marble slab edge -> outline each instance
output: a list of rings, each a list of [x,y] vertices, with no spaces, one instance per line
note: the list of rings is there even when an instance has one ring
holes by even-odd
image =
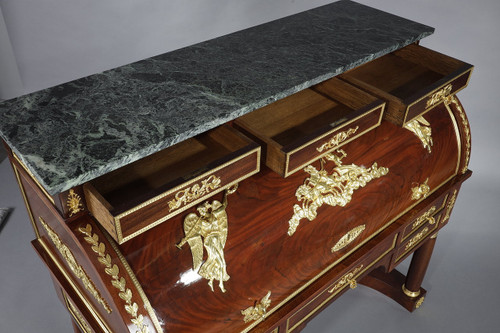
[[[185,128],[181,131],[176,128],[170,129],[168,135],[150,141],[139,145],[129,151],[122,147],[117,149],[125,149],[122,154],[116,154],[83,169],[67,173],[54,165],[48,165],[43,157],[23,152],[17,148],[19,142],[13,142],[0,130],[0,135],[49,193],[54,195],[86,182],[161,150],[225,123],[247,113],[340,74],[350,69],[415,42],[433,33],[434,29],[405,19],[373,9],[374,13],[387,15],[419,26],[420,32],[401,39],[386,47],[337,67],[332,71],[326,71],[295,84],[290,87],[280,87],[263,98],[257,98],[245,103],[229,101],[226,106],[231,106],[231,108],[217,115],[208,114],[193,127]],[[77,140],[68,132],[69,140],[76,147],[68,147],[68,154],[78,162],[86,158],[85,154],[79,155]],[[140,62],[91,76],[106,80],[106,75],[114,71],[127,70],[129,66],[140,64]],[[362,6],[356,7],[364,10],[368,7],[349,1],[340,1],[345,6]],[[22,103],[29,103],[36,100],[36,92],[31,100],[29,94]],[[194,49],[213,41],[208,41],[188,47]],[[235,35],[242,32],[237,32],[223,37]],[[289,19],[289,17],[268,23]],[[299,13],[290,17],[303,14]],[[55,157],[60,159],[61,155]],[[125,140],[124,146],[128,143]]]

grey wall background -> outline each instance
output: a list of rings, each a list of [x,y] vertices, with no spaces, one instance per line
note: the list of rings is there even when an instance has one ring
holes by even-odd
[[[408,313],[391,300],[361,286],[342,297],[308,325],[306,332],[497,332],[500,325],[500,291],[496,282],[500,273],[499,259],[500,255],[500,180],[498,176],[500,131],[500,116],[496,106],[498,91],[500,40],[500,0],[359,0],[359,2],[436,27],[436,34],[423,40],[422,44],[476,65],[469,87],[458,94],[468,113],[472,129],[472,153],[470,167],[474,172],[473,176],[463,187],[449,226],[440,233],[424,285],[429,292],[423,306],[413,314]],[[0,99],[27,93],[111,68],[331,2],[315,0],[189,0],[105,0],[0,0]],[[28,244],[34,236],[9,164],[0,160],[0,206],[15,208],[8,221],[0,227],[0,332],[71,332],[70,321],[53,293],[49,275]],[[406,261],[401,270],[408,266]]]

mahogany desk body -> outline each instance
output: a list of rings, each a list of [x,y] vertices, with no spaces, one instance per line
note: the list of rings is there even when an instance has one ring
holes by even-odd
[[[422,284],[438,233],[448,222],[461,185],[472,173],[467,169],[471,145],[470,129],[464,109],[455,94],[467,85],[473,66],[414,43],[244,115],[225,124],[65,191],[51,196],[7,144],[10,161],[24,197],[36,236],[32,244],[52,276],[57,294],[70,313],[76,332],[298,332],[318,313],[359,282],[389,296],[410,312],[422,306],[426,293]],[[395,268],[411,254],[412,260],[406,276]]]

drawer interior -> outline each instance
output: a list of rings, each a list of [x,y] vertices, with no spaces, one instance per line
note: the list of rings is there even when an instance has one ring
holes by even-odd
[[[349,139],[353,139],[378,125],[379,119],[373,111],[379,109],[379,115],[383,108],[383,102],[371,95],[337,78],[328,80],[259,109],[241,117],[234,122],[235,126],[261,144],[265,150],[265,157],[266,165],[279,174],[285,177],[318,159],[328,151],[319,150],[315,149],[331,138],[338,131],[348,129],[343,127],[355,121],[360,123],[353,123]],[[361,116],[365,117],[369,113],[373,113],[371,117],[363,120],[359,120]]]
[[[186,140],[164,150],[130,164],[89,182],[101,196],[101,201],[104,200],[109,210],[117,213],[164,191],[180,184],[218,165],[230,160],[238,155],[240,151],[251,144],[251,141],[230,127],[222,126],[216,129]]]
[[[413,44],[381,57],[340,75],[340,78],[389,102],[386,118],[398,124],[404,123],[421,114],[443,100],[447,95],[456,93],[467,85],[469,76],[473,66],[461,61],[418,45]]]
[[[326,127],[330,129],[335,127],[352,118],[357,109],[373,102],[377,99],[360,91],[352,92],[353,88],[337,79],[331,79],[311,88],[299,92],[239,118],[236,123],[241,126],[247,131],[265,142],[282,147],[292,145],[304,138],[314,135]]]
[[[311,89],[307,89],[253,112],[241,118],[241,123],[246,124],[245,128],[268,143],[273,143],[282,147],[292,144],[299,138],[313,134],[320,128],[328,124],[332,126],[342,121],[352,110],[347,106],[337,101],[326,97],[319,93]]]
[[[415,93],[460,70],[466,64],[461,61],[417,45],[410,45],[405,48],[386,55],[354,69],[348,72],[344,75],[365,83],[373,87],[374,91],[380,91],[394,96],[402,100],[408,99]]]

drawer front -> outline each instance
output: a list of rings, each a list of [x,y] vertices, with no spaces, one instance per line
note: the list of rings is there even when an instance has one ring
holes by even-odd
[[[88,209],[105,229],[121,244],[196,205],[209,197],[222,191],[259,172],[261,147],[230,126],[221,126],[121,168],[84,185],[84,190]]]
[[[436,201],[434,201],[430,207],[426,209],[423,213],[416,218],[414,220],[407,224],[402,233],[401,241],[405,240],[418,230],[422,225],[427,224],[433,225],[436,223],[436,219],[435,215],[442,210],[445,205],[448,194],[440,196]]]
[[[342,126],[334,129],[313,139],[309,142],[301,146],[290,151],[285,151],[286,155],[286,160],[285,177],[301,169],[325,155],[334,151],[343,145],[357,138],[378,126],[382,119],[384,105],[378,105]]]
[[[222,191],[232,186],[256,173],[260,171],[260,147],[233,160],[228,163],[203,174],[190,181],[172,189],[133,208],[117,216],[115,221],[118,237],[123,243],[141,233],[146,231],[201,202],[209,197]]]
[[[430,109],[443,102],[448,96],[453,95],[467,86],[472,72],[472,67],[468,68],[465,68],[451,75],[454,78],[445,77],[450,80],[443,83],[439,83],[443,80],[435,84],[439,87],[433,89],[430,87],[427,89],[432,89],[429,93],[421,93],[425,95],[416,97],[417,99],[409,104],[405,114],[404,123],[406,123],[430,110]]]
[[[398,262],[411,252],[420,244],[425,240],[438,228],[441,222],[442,212],[439,213],[426,220],[426,221],[421,227],[399,246],[396,256],[396,262]]]
[[[386,113],[386,118],[399,125],[403,125],[445,101],[447,97],[456,93],[467,86],[473,66],[461,61],[418,45],[413,44],[386,55],[343,74],[340,77],[348,82],[361,88],[388,102]]]
[[[357,285],[357,281],[386,256],[390,252],[394,249],[396,242],[396,237],[390,237],[379,244],[363,258],[351,264],[338,279],[335,280],[288,318],[287,323],[287,328],[286,332],[292,332],[311,316],[319,310],[332,299],[348,288],[354,289]]]

